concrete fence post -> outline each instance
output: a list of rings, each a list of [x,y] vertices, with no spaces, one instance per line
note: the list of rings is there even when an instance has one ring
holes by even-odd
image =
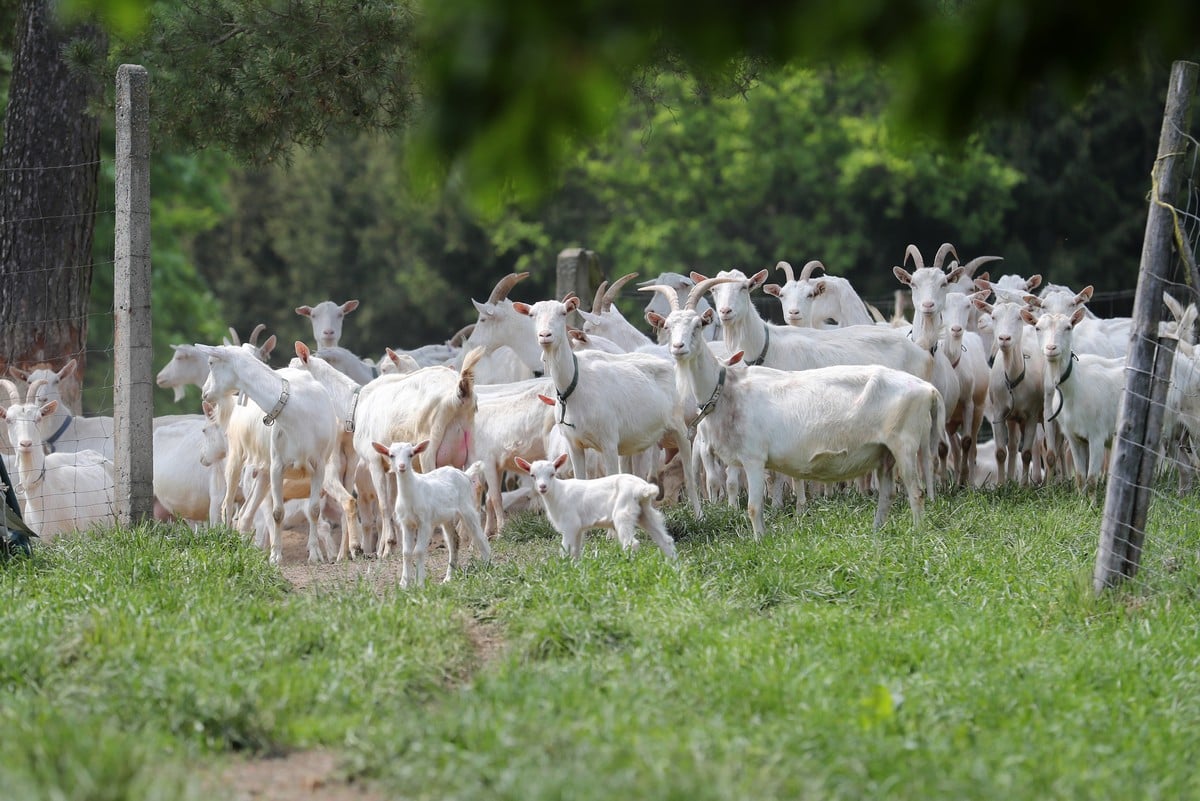
[[[149,83],[147,70],[137,65],[120,65],[116,76],[116,98],[114,324],[114,409],[116,513],[119,524],[127,527],[153,517],[153,359],[151,330],[150,149],[149,124]]]

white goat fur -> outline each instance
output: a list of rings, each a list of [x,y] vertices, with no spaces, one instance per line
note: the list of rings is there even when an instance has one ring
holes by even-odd
[[[805,265],[799,279],[795,278],[791,265],[785,261],[778,262],[775,268],[783,271],[787,279],[783,285],[773,284],[764,285],[763,292],[779,298],[786,323],[791,326],[821,329],[861,325],[871,325],[875,322],[867,308],[866,304],[845,278],[829,275],[812,278],[812,272],[818,268],[824,271],[824,266],[820,261],[812,260]]]
[[[694,310],[700,293],[715,285],[741,284],[745,279],[730,276],[702,280],[690,295],[686,307],[673,310],[666,321],[679,382],[698,397],[714,399],[712,408],[697,426],[726,465],[744,468],[748,489],[747,511],[756,538],[763,534],[762,507],[766,469],[776,470],[794,478],[824,481],[848,480],[875,471],[880,490],[874,525],[882,526],[894,495],[893,462],[908,492],[914,523],[919,525],[924,509],[930,449],[940,443],[946,415],[940,394],[930,383],[904,372],[875,365],[847,365],[793,372],[761,367],[724,369],[703,343],[702,329],[713,319]],[[726,381],[716,395],[722,370]]]
[[[534,492],[540,496],[551,524],[561,534],[563,552],[574,559],[580,558],[584,533],[590,528],[605,528],[614,530],[621,547],[628,552],[637,548],[636,528],[643,528],[670,561],[677,557],[674,541],[667,532],[663,514],[652,505],[658,493],[658,487],[638,477],[627,474],[617,474],[593,479],[559,478],[555,472],[566,463],[567,454],[561,454],[555,461],[537,460],[531,463],[521,458],[516,459],[518,466],[532,476]]]
[[[43,540],[50,541],[60,534],[85,529],[95,524],[116,523],[113,462],[94,450],[45,454],[40,422],[55,411],[59,401],[52,400],[45,403],[13,403],[6,408],[0,406],[0,417],[6,421],[8,434],[16,453],[12,479],[17,483],[14,488],[23,501],[23,519]],[[15,399],[16,387],[4,380],[10,395]],[[30,389],[36,396],[36,383]]]
[[[318,344],[319,349],[331,348],[338,346],[342,333],[344,317],[359,307],[359,300],[353,299],[340,304],[330,300],[323,301],[314,306],[304,305],[296,308],[296,313],[310,319],[313,331],[314,339]]]
[[[402,532],[402,564],[401,587],[422,586],[425,576],[425,561],[434,526],[442,527],[449,557],[445,581],[449,581],[457,567],[458,555],[458,539],[453,528],[461,522],[475,543],[480,559],[486,563],[491,560],[491,548],[481,526],[475,486],[466,472],[451,466],[442,466],[420,475],[414,468],[413,458],[426,451],[431,442],[427,438],[416,445],[407,442],[394,442],[388,445],[373,441],[372,448],[388,460],[396,485],[396,498],[392,513]]]

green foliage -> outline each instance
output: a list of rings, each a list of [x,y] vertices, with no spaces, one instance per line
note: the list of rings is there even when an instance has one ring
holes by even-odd
[[[914,532],[899,508],[881,531],[871,531],[872,501],[858,496],[819,499],[800,517],[776,511],[761,542],[731,531],[745,514],[711,505],[702,520],[672,508],[671,529],[683,531],[677,567],[647,544],[630,556],[604,535],[589,536],[580,562],[563,559],[543,520],[517,518],[518,537],[495,542],[495,561],[449,583],[409,592],[360,584],[292,592],[264,557],[229,531],[160,527],[69,537],[0,571],[7,634],[0,642],[0,776],[11,797],[149,798],[206,797],[180,773],[184,765],[242,750],[256,756],[321,745],[337,749],[350,776],[376,778],[385,793],[417,798],[739,798],[864,798],[1188,797],[1197,779],[1198,611],[1200,529],[1191,499],[1156,502],[1138,584],[1094,599],[1089,586],[1100,508],[1064,488],[944,495],[931,505],[926,529]],[[481,631],[497,648],[475,650]]]

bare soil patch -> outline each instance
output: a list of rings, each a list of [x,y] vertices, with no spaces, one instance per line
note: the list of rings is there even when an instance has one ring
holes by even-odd
[[[301,801],[306,798],[323,801],[381,801],[388,797],[377,789],[363,783],[348,781],[338,773],[336,755],[322,749],[292,753],[281,757],[257,759],[234,759],[222,770],[218,782],[228,793],[215,794],[235,801]]]

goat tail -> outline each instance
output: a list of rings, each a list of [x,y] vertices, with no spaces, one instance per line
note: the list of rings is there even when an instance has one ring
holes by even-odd
[[[638,489],[636,495],[640,502],[644,505],[651,503],[659,496],[659,486],[648,482],[645,486]]]
[[[460,376],[458,384],[458,395],[461,400],[465,400],[473,395],[474,379],[474,371],[478,364],[485,354],[485,347],[476,347],[467,353],[460,369]]]
[[[944,443],[948,444],[948,438],[946,432],[946,410],[944,400],[940,392],[935,388],[930,386],[931,401],[930,406],[930,425],[927,448],[921,449],[925,451],[922,457],[922,466],[926,481],[926,490],[929,499],[933,499],[936,485],[934,466],[940,446]]]

